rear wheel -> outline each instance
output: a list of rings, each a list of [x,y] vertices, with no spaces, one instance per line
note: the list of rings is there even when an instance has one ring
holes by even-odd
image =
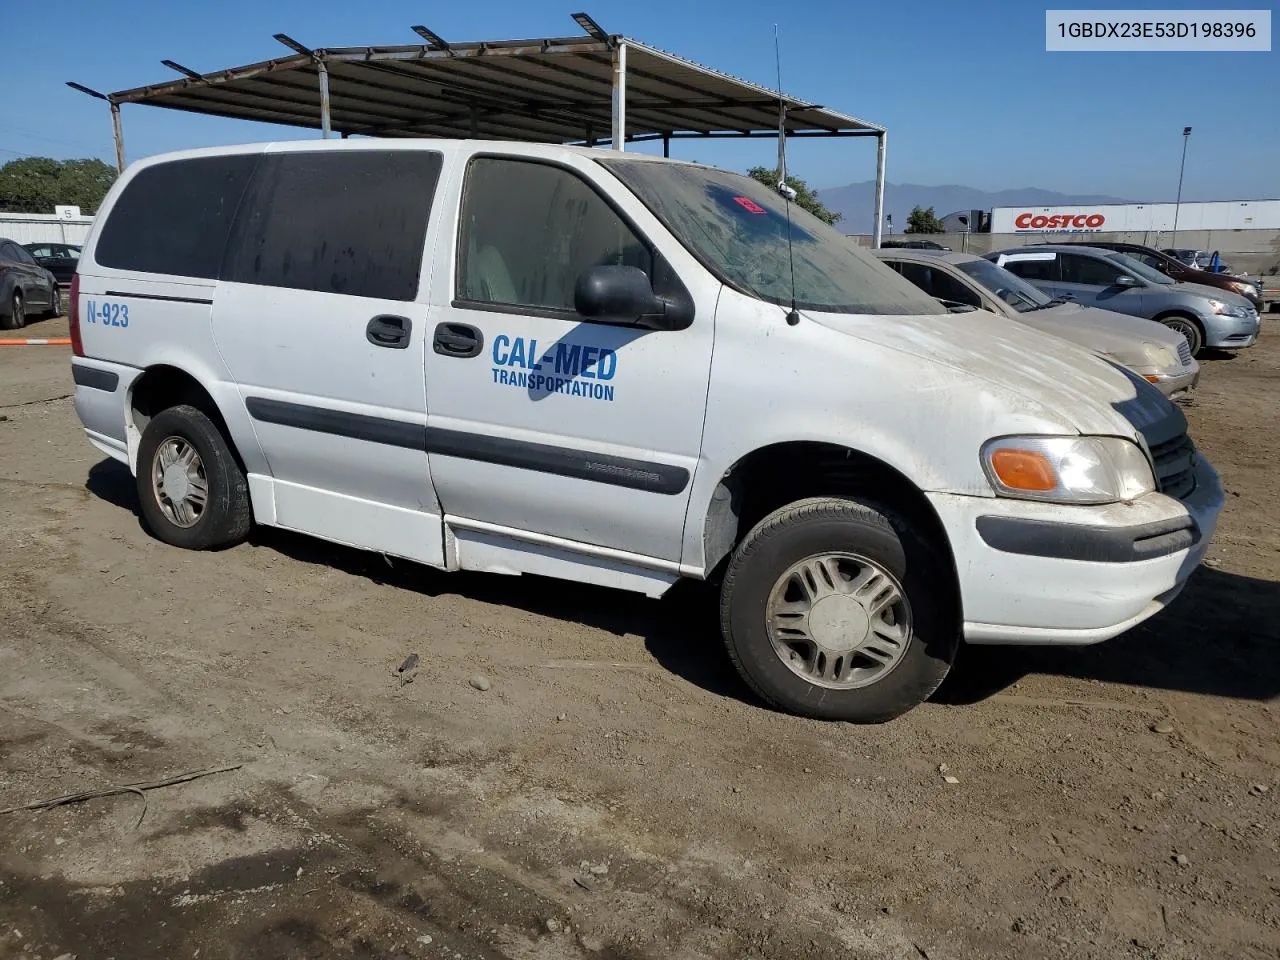
[[[245,539],[252,523],[247,481],[228,443],[212,420],[198,408],[185,404],[165,409],[151,420],[142,434],[137,459],[137,490],[144,519],[152,533],[166,543],[189,549],[209,549],[232,545]]]
[[[52,284],[49,313],[48,316],[52,318],[58,317],[62,315],[62,304],[60,288],[56,280]]]
[[[0,328],[11,330],[21,329],[25,324],[25,307],[21,291],[15,288],[8,304],[8,312],[0,316]]]
[[[905,519],[874,504],[835,498],[803,500],[781,508],[761,521],[738,546],[726,571],[721,598],[722,629],[728,653],[746,682],[765,700],[780,709],[815,718],[865,722],[890,720],[927,699],[944,679],[956,654],[959,632],[951,573],[936,553]]]
[[[1189,317],[1181,315],[1173,315],[1162,319],[1162,323],[1170,329],[1182,334],[1189,345],[1192,356],[1198,356],[1204,344],[1204,337],[1197,322]]]

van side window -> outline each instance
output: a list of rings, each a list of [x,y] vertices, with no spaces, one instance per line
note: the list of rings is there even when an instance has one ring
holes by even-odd
[[[1017,259],[1006,261],[1003,265],[1005,269],[1026,280],[1034,281],[1057,282],[1060,278],[1058,260],[1057,255],[1044,259]]]
[[[638,267],[654,280],[653,252],[586,181],[569,170],[543,163],[483,157],[472,161],[467,174],[459,236],[457,297],[465,302],[521,305],[557,311],[574,311],[574,289],[579,275],[595,265],[625,265]]]
[[[417,296],[429,217],[442,162],[440,153],[416,150],[363,150],[268,154],[263,157],[246,196],[227,249],[221,279],[234,282],[411,302]]]
[[[195,158],[168,162],[145,168],[132,178],[108,214],[93,255],[101,266],[133,271],[210,279],[217,277],[232,219],[258,158],[257,154]]]

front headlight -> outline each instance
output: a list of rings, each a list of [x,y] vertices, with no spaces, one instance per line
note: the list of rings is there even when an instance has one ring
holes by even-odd
[[[1155,366],[1160,369],[1176,368],[1180,366],[1180,361],[1175,351],[1161,344],[1144,342],[1144,351],[1149,361]]]
[[[1210,299],[1208,302],[1213,312],[1222,315],[1240,318],[1248,316],[1248,312],[1246,308],[1242,306],[1228,304],[1220,300],[1214,299]]]
[[[1239,294],[1243,296],[1247,296],[1256,295],[1256,289],[1254,285],[1246,282],[1238,281],[1231,284],[1232,288]]]
[[[1136,444],[1117,437],[1076,437],[1016,436],[993,439],[984,445],[981,454],[983,467],[998,496],[1076,504],[1100,504],[1134,499],[1157,489],[1148,458]]]

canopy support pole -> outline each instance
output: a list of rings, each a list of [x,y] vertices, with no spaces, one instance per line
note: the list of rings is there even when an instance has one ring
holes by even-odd
[[[626,64],[627,44],[618,42],[613,53],[612,93],[612,146],[614,150],[623,151],[625,147],[626,105]]]
[[[873,249],[879,248],[881,244],[884,201],[887,131],[882,130],[876,135],[877,143],[877,157],[873,228],[871,245]]]
[[[323,60],[316,61],[319,80],[322,134],[323,138],[328,139],[332,136],[329,85],[329,80],[327,66]]]
[[[670,135],[664,135],[662,139],[663,141],[663,155],[665,159],[670,157]]]
[[[125,168],[125,152],[120,107],[119,103],[112,101],[110,105],[113,127],[114,140],[118,172],[123,173]]]

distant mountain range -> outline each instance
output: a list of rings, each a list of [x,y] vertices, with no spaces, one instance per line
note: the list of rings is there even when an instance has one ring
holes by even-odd
[[[885,183],[885,213],[892,215],[894,232],[899,233],[905,229],[907,217],[914,206],[933,207],[936,215],[940,218],[957,211],[975,209],[988,210],[996,206],[1039,206],[1130,202],[1123,198],[1104,195],[1070,194],[1032,187],[991,192],[960,185],[931,186]],[[874,198],[874,180],[818,190],[819,200],[830,209],[840,212],[844,218],[837,225],[837,229],[846,234],[870,234],[872,229]]]

